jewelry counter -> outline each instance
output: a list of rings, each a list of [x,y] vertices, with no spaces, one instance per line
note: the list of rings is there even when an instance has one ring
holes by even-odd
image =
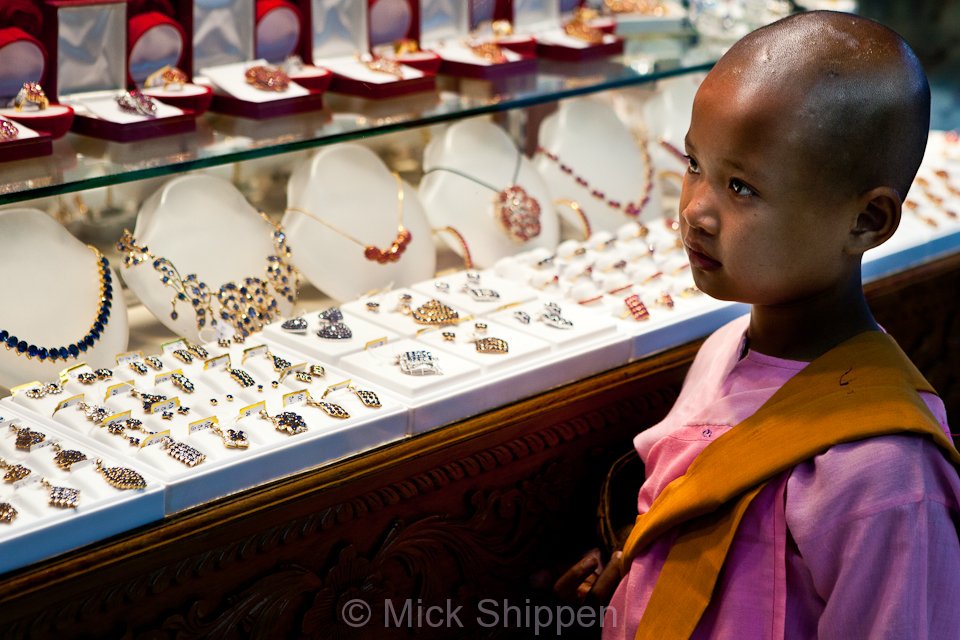
[[[47,561],[5,575],[0,581],[0,626],[4,637],[58,638],[79,637],[177,638],[244,637],[408,637],[406,629],[382,629],[385,600],[442,603],[447,597],[465,605],[486,597],[518,603],[548,597],[531,586],[531,576],[569,561],[593,543],[598,487],[611,461],[628,449],[634,432],[657,421],[669,409],[699,343],[694,342],[384,447],[206,504]],[[943,396],[951,416],[960,410],[959,344],[960,306],[956,296],[944,296],[960,274],[960,255],[955,254],[873,282],[866,288],[878,319],[896,338]],[[341,608],[357,597],[371,605],[373,620],[366,628],[348,626]],[[475,625],[459,633],[473,638],[487,631]]]

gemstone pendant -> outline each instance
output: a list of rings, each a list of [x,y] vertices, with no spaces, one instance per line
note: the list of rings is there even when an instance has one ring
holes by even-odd
[[[50,506],[66,509],[69,508],[76,509],[79,502],[80,490],[73,488],[48,485],[48,501]]]
[[[286,411],[279,414],[273,418],[274,423],[277,430],[290,435],[295,435],[307,431],[307,426],[303,418],[297,414],[293,412]]]
[[[221,432],[221,438],[224,445],[228,448],[232,448],[245,449],[249,447],[249,442],[245,433],[241,430],[228,429],[224,432]]]
[[[496,291],[491,289],[466,287],[467,292],[475,301],[482,302],[488,302],[500,300],[500,294]]]
[[[368,390],[355,389],[354,392],[365,407],[372,408],[381,408],[381,403],[375,392]]]
[[[203,462],[206,457],[202,452],[183,442],[176,441],[172,441],[166,448],[166,451],[169,456],[189,467],[193,467]]]
[[[345,323],[337,322],[320,328],[317,332],[317,336],[322,338],[336,340],[347,340],[353,337],[352,331]]]
[[[18,430],[15,442],[16,449],[27,451],[30,451],[33,445],[38,444],[44,441],[46,437],[45,434],[27,428]]]
[[[2,480],[8,483],[14,483],[28,476],[32,472],[32,470],[20,464],[16,465],[8,466]]]
[[[480,353],[506,354],[509,350],[507,342],[502,339],[494,337],[487,337],[476,340],[476,351]]]
[[[137,472],[131,469],[123,467],[106,467],[102,466],[102,460],[97,460],[97,471],[103,476],[107,483],[116,488],[122,490],[136,490],[145,489],[147,486],[145,479]]]
[[[324,401],[315,401],[312,405],[319,408],[333,418],[342,419],[346,419],[350,417],[350,415],[341,405]]]
[[[426,302],[412,311],[411,315],[416,323],[424,325],[438,325],[450,323],[459,319],[459,314],[450,307],[435,299],[431,299]]]
[[[499,192],[495,204],[495,212],[497,219],[512,240],[521,243],[526,242],[540,235],[541,229],[540,217],[541,209],[537,200],[532,197],[519,185],[513,185]]]
[[[0,502],[0,523],[9,524],[18,516],[18,512],[10,503],[4,502]]]
[[[281,372],[291,366],[291,362],[282,358],[278,356],[272,356],[272,361],[273,367],[276,372]]]

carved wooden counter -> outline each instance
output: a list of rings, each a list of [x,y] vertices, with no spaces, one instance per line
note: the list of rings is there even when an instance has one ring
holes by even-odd
[[[697,345],[691,344],[375,451],[228,498],[6,576],[0,582],[0,634],[4,637],[190,638],[245,637],[409,637],[410,631],[378,629],[384,600],[420,599],[424,604],[506,597],[517,603],[539,597],[528,581],[537,570],[564,565],[592,544],[597,490],[610,462],[627,449],[635,432],[657,421],[670,407]],[[942,394],[955,421],[960,404],[960,255],[884,280],[868,289],[880,322],[895,335]],[[341,606],[355,597],[372,604],[374,623],[354,629],[340,619]],[[418,636],[505,637],[510,630],[473,628],[464,630],[422,629]]]

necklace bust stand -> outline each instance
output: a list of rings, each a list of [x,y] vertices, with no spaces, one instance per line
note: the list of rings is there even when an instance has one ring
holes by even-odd
[[[661,195],[649,153],[641,148],[630,131],[607,104],[586,98],[561,102],[559,109],[543,121],[539,131],[539,150],[533,162],[546,181],[554,198],[572,200],[579,204],[593,231],[614,231],[631,220],[647,223],[662,216]],[[570,224],[581,229],[583,222],[571,217]],[[573,214],[567,207],[558,207],[560,215]]]
[[[2,277],[5,291],[5,302],[0,308],[0,328],[30,344],[43,348],[68,346],[82,339],[91,329],[100,307],[100,273],[97,255],[46,214],[35,209],[12,209],[0,212],[0,253],[3,257]],[[126,349],[128,337],[127,312],[115,271],[111,268],[113,293],[109,318],[97,340],[76,358],[49,360],[30,358],[14,349],[0,348],[0,385],[11,386],[34,380],[53,382],[60,370],[85,362],[93,367],[110,367],[114,365],[114,356]]]
[[[173,287],[165,285],[150,258],[122,270],[124,281],[150,311],[171,331],[196,343],[208,342],[218,337],[218,331],[230,338],[235,331],[221,320],[216,295],[222,285],[231,282],[241,283],[246,277],[266,280],[267,258],[276,254],[272,237],[274,229],[229,181],[212,176],[196,174],[177,177],[169,181],[146,200],[139,211],[134,236],[139,246],[147,248],[155,257],[169,259],[184,280],[191,273],[210,288],[213,312],[219,328],[211,326],[209,314],[202,330],[197,327],[197,319],[189,299],[176,302],[176,318],[171,318],[172,302],[178,294]],[[280,316],[290,316],[294,305],[268,285],[267,291],[276,297]]]
[[[336,300],[348,301],[392,283],[397,288],[432,277],[436,267],[436,256],[426,215],[414,189],[396,178],[376,155],[365,147],[353,144],[342,144],[325,148],[294,171],[288,183],[287,194],[288,210],[282,222],[288,232],[293,261],[307,280]],[[395,249],[392,260],[376,258],[398,244],[403,229],[409,233],[409,242]]]
[[[488,268],[502,258],[524,251],[541,247],[553,250],[559,241],[559,223],[547,186],[530,161],[521,155],[517,165],[519,151],[513,141],[502,129],[486,120],[474,118],[457,122],[432,140],[425,149],[423,165],[426,173],[420,185],[420,197],[433,228],[454,227],[464,238],[477,268]],[[506,189],[513,184],[518,185],[539,204],[539,234],[525,242],[514,240],[497,219],[495,212],[496,190]],[[452,249],[462,256],[464,249],[445,235]]]

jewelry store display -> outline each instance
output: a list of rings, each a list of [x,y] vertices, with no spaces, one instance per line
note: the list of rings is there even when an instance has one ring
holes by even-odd
[[[271,222],[274,253],[267,258],[265,279],[249,277],[239,282],[229,282],[221,285],[214,296],[206,283],[200,281],[196,274],[181,275],[171,261],[152,254],[147,247],[138,245],[132,234],[126,229],[117,244],[118,250],[124,254],[124,267],[128,268],[149,261],[160,275],[163,284],[174,289],[175,295],[171,302],[170,319],[178,319],[177,303],[182,302],[193,307],[198,331],[209,325],[215,327],[220,321],[232,327],[236,336],[244,338],[275,319],[279,313],[277,299],[283,298],[293,305],[299,296],[300,275],[289,261],[290,253],[282,227]],[[214,297],[218,303],[216,312],[213,305]]]
[[[193,467],[201,463],[206,459],[206,455],[189,445],[165,435],[160,440],[158,445],[169,456],[175,460],[189,467]],[[131,446],[140,446],[142,439],[127,434],[127,431],[139,431],[149,436],[157,433],[143,427],[143,422],[135,418],[128,418],[108,425],[107,431],[112,435],[125,438]],[[103,407],[80,402],[77,406],[91,422],[99,425],[109,414],[108,410]]]
[[[280,68],[266,65],[257,65],[246,70],[244,75],[246,83],[261,91],[278,92],[282,92],[288,89],[290,82],[289,76]]]
[[[376,393],[372,391],[360,389],[351,384],[346,387],[345,388],[356,396],[366,408],[381,408],[382,405]],[[327,389],[321,399],[325,398],[331,390]]]
[[[22,112],[25,107],[32,106],[39,110],[43,110],[47,109],[49,105],[49,101],[40,84],[36,82],[25,82],[10,104],[14,107],[17,112]]]
[[[101,337],[108,323],[112,306],[113,289],[109,263],[99,250],[92,246],[87,245],[96,257],[99,282],[99,303],[92,325],[85,335],[75,342],[65,346],[53,347],[40,347],[33,343],[13,335],[8,330],[0,330],[0,339],[8,350],[31,359],[35,358],[41,361],[50,361],[75,359],[92,347]]]
[[[185,72],[175,67],[166,65],[148,75],[144,83],[144,87],[151,88],[162,86],[164,90],[180,91],[189,82],[189,78]]]
[[[58,383],[47,383],[40,386],[31,388],[24,392],[27,398],[34,399],[40,399],[48,395],[56,395],[62,393],[63,387]]]
[[[95,464],[96,471],[104,478],[106,482],[115,488],[122,490],[141,490],[146,488],[147,484],[142,475],[132,469],[117,466],[113,467],[105,467],[102,459],[98,458]]]
[[[403,183],[398,174],[393,173],[397,186],[397,234],[390,246],[386,250],[372,245],[365,244],[355,237],[335,226],[314,213],[295,207],[288,207],[286,211],[299,213],[307,216],[344,238],[364,249],[364,257],[368,260],[382,264],[398,261],[406,250],[412,239],[412,234],[403,225],[405,207],[404,206],[404,192]]]
[[[209,357],[209,352],[203,347],[198,345],[188,344],[187,350],[196,357],[200,359],[205,359]]]
[[[480,179],[459,170],[447,167],[433,167],[425,171],[424,175],[439,171],[451,173],[493,191],[496,195],[494,202],[495,217],[507,235],[513,240],[519,243],[524,243],[540,235],[541,229],[540,215],[541,209],[539,202],[524,189],[516,183],[519,175],[523,154],[518,148],[513,174],[507,187],[500,189]]]
[[[157,107],[155,102],[152,98],[135,89],[123,93],[116,97],[115,100],[119,108],[123,111],[139,115],[150,118],[156,117]]]

